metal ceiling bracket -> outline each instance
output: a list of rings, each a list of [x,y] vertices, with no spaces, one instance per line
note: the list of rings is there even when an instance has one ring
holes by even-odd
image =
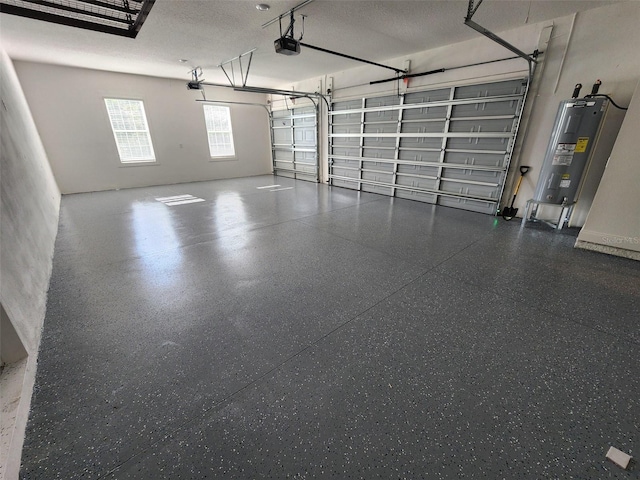
[[[469,0],[467,15],[466,19],[471,19],[481,4],[482,4],[483,0],[478,0],[478,3],[474,5],[474,0]]]
[[[291,9],[267,22],[262,24],[261,28],[265,28],[277,22],[281,22],[282,18],[289,16],[293,16],[294,12],[302,8],[310,3],[315,0],[306,0],[301,3],[295,6]]]
[[[254,48],[244,53],[243,53],[238,56],[226,61],[219,63],[217,67],[221,68],[230,83],[231,87],[245,87],[248,79],[253,54],[258,48]],[[241,83],[241,85],[237,85],[235,79],[235,73],[234,62],[238,61]],[[242,62],[242,58],[248,56],[249,56],[246,71],[245,73]],[[225,66],[231,69],[231,77],[225,67]]]
[[[483,1],[479,0],[477,4],[475,4],[474,0],[469,0],[468,8],[464,23],[471,28],[509,50],[531,63],[538,63],[534,56],[527,54],[487,29],[472,21],[473,16]]]

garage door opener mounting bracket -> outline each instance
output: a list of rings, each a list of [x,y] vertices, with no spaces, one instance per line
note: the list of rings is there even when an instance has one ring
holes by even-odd
[[[506,48],[527,61],[529,65],[530,77],[533,73],[534,65],[538,63],[537,58],[537,51],[530,55],[524,52],[513,45],[487,29],[474,22],[472,18],[478,9],[478,7],[482,4],[483,0],[478,0],[476,4],[474,0],[469,0],[467,14],[464,23],[471,28],[502,46]]]

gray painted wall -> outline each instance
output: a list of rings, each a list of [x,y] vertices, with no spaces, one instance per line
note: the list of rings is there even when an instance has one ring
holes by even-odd
[[[271,173],[270,141],[267,111],[263,108],[254,106],[230,105],[236,152],[236,159],[227,161],[211,161],[209,151],[202,103],[194,101],[202,97],[200,92],[186,90],[186,81],[15,61],[16,69],[46,150],[58,185],[64,194],[257,175]],[[104,97],[143,99],[158,164],[123,166],[120,161],[104,102]],[[230,89],[207,87],[207,98],[218,100],[266,103],[266,97],[262,95],[239,93]]]
[[[60,201],[60,194],[48,162],[47,157],[12,63],[4,51],[0,51],[1,60],[0,81],[2,104],[0,108],[1,123],[0,134],[0,301],[29,355],[23,380],[22,393],[7,463],[5,467],[5,478],[17,478],[21,450],[35,374],[36,359],[46,307],[46,295],[51,274],[54,245],[57,232]]]

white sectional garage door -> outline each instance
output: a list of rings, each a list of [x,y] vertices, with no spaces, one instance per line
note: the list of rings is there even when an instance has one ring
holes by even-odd
[[[273,111],[271,117],[272,153],[274,174],[302,180],[318,182],[319,167],[317,141],[318,135],[318,121],[317,108],[313,106],[308,106],[286,110]]]
[[[505,181],[526,92],[526,78],[506,81],[461,86],[389,96],[334,102],[332,106],[330,129],[329,180],[333,185],[491,214],[496,212]]]

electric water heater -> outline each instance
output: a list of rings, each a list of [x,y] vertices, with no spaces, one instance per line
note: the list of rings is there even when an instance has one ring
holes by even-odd
[[[533,199],[538,202],[556,204],[569,204],[577,201],[583,179],[588,169],[597,139],[600,132],[609,102],[606,98],[594,98],[569,99],[561,102],[559,107],[551,137]]]

